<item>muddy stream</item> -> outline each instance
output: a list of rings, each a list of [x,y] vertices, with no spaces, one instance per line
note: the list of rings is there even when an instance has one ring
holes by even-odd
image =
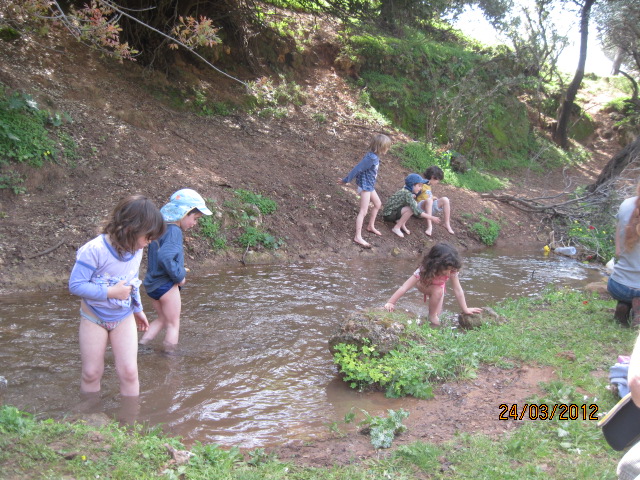
[[[200,278],[189,278],[182,295],[183,309],[179,352],[171,357],[161,353],[156,339],[156,351],[139,355],[141,395],[137,405],[121,404],[110,350],[99,398],[82,398],[79,392],[80,359],[77,338],[79,301],[64,290],[37,294],[0,296],[0,376],[6,377],[9,386],[0,392],[0,401],[47,418],[61,418],[72,414],[101,412],[125,422],[162,423],[169,434],[181,436],[187,444],[196,441],[254,449],[326,433],[329,422],[340,421],[352,407],[361,408],[376,416],[403,406],[405,400],[355,392],[339,380],[326,343],[341,319],[355,309],[380,308],[416,267],[419,260],[356,260],[337,263],[228,267]],[[603,278],[603,271],[558,255],[545,256],[541,251],[504,250],[489,250],[467,255],[461,279],[469,306],[487,306],[509,297],[537,295],[547,284],[577,286]],[[407,308],[425,315],[427,310],[416,290],[402,297],[397,308]],[[445,318],[458,308],[451,291],[445,298]],[[144,303],[150,320],[155,318],[150,303]]]

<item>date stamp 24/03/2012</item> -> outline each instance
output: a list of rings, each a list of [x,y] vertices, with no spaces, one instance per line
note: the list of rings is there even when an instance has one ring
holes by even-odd
[[[559,420],[599,420],[598,413],[598,405],[594,404],[555,404],[551,405],[543,404],[503,404],[498,405],[499,411],[498,419],[503,421],[516,420],[552,420],[555,418]]]

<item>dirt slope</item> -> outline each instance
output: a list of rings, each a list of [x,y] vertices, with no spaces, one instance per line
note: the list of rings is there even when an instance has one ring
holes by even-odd
[[[75,166],[52,164],[28,173],[27,194],[17,196],[5,190],[0,190],[0,292],[64,285],[74,259],[75,250],[95,234],[97,226],[120,197],[135,192],[146,194],[162,206],[177,188],[191,187],[220,204],[233,197],[233,189],[247,189],[267,196],[278,203],[278,213],[265,217],[263,227],[287,244],[277,252],[277,261],[315,260],[319,257],[342,258],[363,255],[388,258],[392,255],[417,257],[439,239],[453,242],[463,250],[483,247],[470,233],[462,213],[490,212],[503,226],[499,242],[514,244],[545,242],[545,232],[538,220],[506,206],[483,200],[475,193],[440,185],[435,194],[452,199],[454,237],[436,226],[432,239],[425,236],[420,221],[411,219],[413,235],[399,240],[380,219],[381,237],[364,234],[375,248],[365,251],[352,242],[357,204],[355,187],[335,184],[365,153],[371,135],[381,131],[391,136],[395,142],[412,141],[399,133],[364,123],[352,118],[348,105],[354,101],[350,87],[331,67],[331,58],[320,57],[303,81],[308,103],[291,111],[285,119],[263,119],[240,115],[225,117],[204,117],[176,112],[156,100],[144,85],[156,80],[133,63],[117,64],[69,41],[25,37],[4,45],[0,52],[0,81],[9,88],[31,93],[43,107],[69,114],[74,122],[66,127],[80,146]],[[245,253],[242,249],[213,252],[208,242],[194,233],[187,235],[188,265],[195,275],[213,268],[221,262],[239,263]],[[512,185],[521,194],[548,189],[562,189],[572,175],[579,184],[591,181],[598,168],[590,171],[550,172],[546,178],[528,177],[525,172]],[[407,172],[390,153],[382,159],[377,189],[383,201],[401,186]],[[235,92],[238,88],[210,72],[195,72],[224,92]],[[325,114],[326,122],[313,121],[313,113]],[[603,164],[607,156],[600,154],[593,162]]]

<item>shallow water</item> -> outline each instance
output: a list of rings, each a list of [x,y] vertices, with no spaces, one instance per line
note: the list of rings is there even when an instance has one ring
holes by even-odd
[[[379,395],[355,393],[339,380],[326,344],[341,319],[353,310],[380,307],[416,268],[419,260],[393,259],[351,260],[340,263],[278,265],[226,268],[198,278],[190,278],[182,292],[183,310],[179,353],[169,357],[157,351],[139,355],[141,394],[138,406],[121,404],[110,351],[100,398],[83,398],[79,393],[80,362],[77,335],[79,301],[65,291],[0,297],[0,374],[8,379],[9,386],[2,394],[2,402],[47,417],[57,418],[78,412],[102,412],[124,421],[163,423],[167,432],[182,436],[186,442],[198,441],[253,448],[281,443],[292,438],[309,438],[326,431],[326,424],[341,420],[351,407],[361,408],[375,415],[401,407],[406,400],[390,400]],[[535,252],[488,250],[466,256],[461,280],[469,306],[487,306],[509,297],[537,295],[547,284],[577,286],[603,278],[602,270],[588,266],[569,258]],[[426,308],[416,290],[402,298],[397,306],[426,314]],[[445,298],[445,311],[458,311],[454,296],[449,292]],[[151,321],[154,317],[150,303],[144,302]]]

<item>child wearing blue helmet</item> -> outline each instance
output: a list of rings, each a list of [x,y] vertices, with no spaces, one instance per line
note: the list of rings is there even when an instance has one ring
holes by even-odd
[[[186,270],[184,264],[183,239],[183,232],[195,226],[199,218],[213,213],[206,207],[204,199],[195,191],[191,189],[181,189],[172,195],[169,202],[160,209],[167,226],[166,232],[161,238],[151,243],[148,248],[148,263],[147,272],[143,282],[147,294],[152,300],[152,304],[157,313],[158,317],[155,321],[151,322],[149,328],[142,337],[139,343],[145,345],[154,339],[161,330],[166,329],[165,337],[163,342],[164,350],[170,352],[174,350],[178,344],[180,323],[181,303],[180,289],[186,280]]]
[[[423,211],[415,200],[415,196],[422,190],[422,186],[428,181],[418,174],[412,173],[405,178],[405,186],[391,196],[385,205],[383,211],[383,219],[387,222],[395,222],[392,232],[402,238],[406,234],[410,234],[409,230],[406,226],[408,219],[412,216],[428,219],[435,223],[440,223],[440,219]]]

